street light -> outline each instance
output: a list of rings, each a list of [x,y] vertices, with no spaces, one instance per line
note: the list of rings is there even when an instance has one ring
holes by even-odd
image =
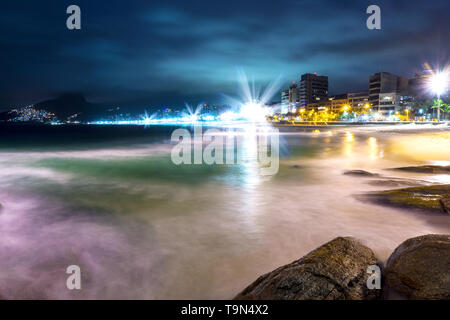
[[[438,72],[433,74],[430,81],[430,87],[432,91],[436,94],[438,99],[437,120],[439,123],[440,119],[440,96],[447,91],[448,73],[448,71],[440,71]]]

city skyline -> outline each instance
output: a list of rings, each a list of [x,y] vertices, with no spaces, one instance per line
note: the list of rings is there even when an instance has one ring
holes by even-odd
[[[126,12],[120,2],[112,2],[109,6],[78,1],[82,14],[82,30],[68,30],[65,26],[67,0],[52,6],[32,3],[26,5],[36,10],[25,10],[17,4],[7,4],[1,14],[2,29],[6,30],[7,36],[2,39],[2,61],[7,62],[1,82],[0,110],[6,110],[13,106],[35,103],[66,92],[79,92],[84,94],[88,101],[139,109],[151,106],[182,106],[184,102],[222,104],[221,93],[234,94],[237,85],[236,68],[241,66],[258,85],[264,85],[281,75],[287,85],[304,73],[327,74],[330,80],[329,93],[366,91],[369,74],[385,71],[408,77],[422,70],[423,63],[446,63],[446,57],[441,54],[448,51],[448,31],[445,27],[443,1],[437,2],[431,9],[424,0],[412,5],[401,1],[394,4],[384,1],[378,3],[382,10],[382,30],[368,30],[365,25],[367,17],[365,10],[370,3],[364,1],[348,6],[327,2],[316,4],[306,1],[273,4],[255,3],[229,3],[227,7],[198,1],[187,4],[153,5],[138,1],[127,5]]]

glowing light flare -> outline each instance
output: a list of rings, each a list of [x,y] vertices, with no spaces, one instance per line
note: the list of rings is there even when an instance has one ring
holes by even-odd
[[[238,116],[235,112],[231,111],[227,111],[223,113],[219,116],[219,118],[220,120],[225,121],[232,121],[237,119],[238,117]]]
[[[150,124],[154,121],[155,115],[155,113],[149,116],[146,110],[143,116],[142,116],[140,121],[137,122],[144,125],[148,125]]]
[[[440,71],[436,73],[435,73],[431,76],[429,85],[432,92],[433,92],[439,96],[446,92],[447,90],[449,74],[448,70],[444,70],[446,71]]]
[[[260,104],[260,103],[254,101],[243,104],[241,107],[240,113],[240,117],[246,120],[253,122],[264,122],[266,121],[266,117],[272,115],[273,113],[270,108],[265,107]]]
[[[264,123],[268,124],[267,117],[275,115],[274,109],[282,109],[286,106],[280,105],[273,105],[269,107],[267,105],[273,96],[278,93],[282,84],[281,77],[279,77],[268,85],[263,89],[252,81],[250,86],[250,84],[246,74],[242,69],[238,69],[238,76],[241,87],[241,99],[232,98],[226,95],[224,96],[229,102],[227,104],[238,108],[237,115],[238,120],[244,120],[253,123]],[[288,111],[292,110],[289,105]]]
[[[198,104],[194,111],[192,107],[188,104],[184,104],[186,105],[186,110],[183,114],[182,118],[180,120],[184,122],[195,122],[199,121],[200,117],[200,113],[203,107],[203,104]]]

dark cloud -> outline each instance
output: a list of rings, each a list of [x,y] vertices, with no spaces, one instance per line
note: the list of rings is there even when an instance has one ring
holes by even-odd
[[[84,92],[90,101],[140,108],[165,105],[182,105],[186,101],[194,103],[200,101],[219,102],[221,92],[233,94],[236,86],[236,66],[242,66],[256,83],[267,83],[282,74],[286,80],[297,80],[302,73],[315,71],[330,76],[330,92],[366,89],[369,74],[378,71],[389,71],[408,76],[419,70],[424,62],[448,62],[449,36],[448,1],[376,1],[382,11],[382,30],[370,31],[365,26],[366,17],[365,10],[373,1],[180,1],[161,2],[140,0],[130,1],[69,1],[63,0],[29,1],[3,3],[0,15],[0,27],[2,31],[0,56],[2,76],[0,82],[0,108],[29,103],[68,91]],[[82,31],[70,31],[65,28],[66,7],[77,3],[82,9]]]

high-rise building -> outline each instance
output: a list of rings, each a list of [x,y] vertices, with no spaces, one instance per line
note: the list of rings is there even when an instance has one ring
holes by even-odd
[[[370,76],[369,81],[369,102],[373,110],[383,115],[387,115],[391,114],[400,108],[400,97],[407,94],[409,79],[401,77],[385,72],[381,72]]]
[[[299,102],[301,106],[305,106],[309,104],[318,102],[322,100],[326,100],[328,96],[328,76],[318,76],[316,73],[312,74],[308,73],[301,76],[299,91]]]
[[[292,107],[293,106],[294,106],[299,102],[300,98],[299,94],[299,90],[296,84],[294,82],[289,88],[289,101]]]
[[[281,101],[284,106],[288,108],[287,110],[290,112],[293,111],[294,113],[296,109],[299,105],[299,101],[300,99],[299,94],[299,90],[296,83],[295,84],[295,80],[288,89],[282,91],[281,94]]]
[[[288,104],[289,106],[289,89],[285,89],[287,90],[282,90],[281,93],[281,102],[282,104],[287,106]]]

